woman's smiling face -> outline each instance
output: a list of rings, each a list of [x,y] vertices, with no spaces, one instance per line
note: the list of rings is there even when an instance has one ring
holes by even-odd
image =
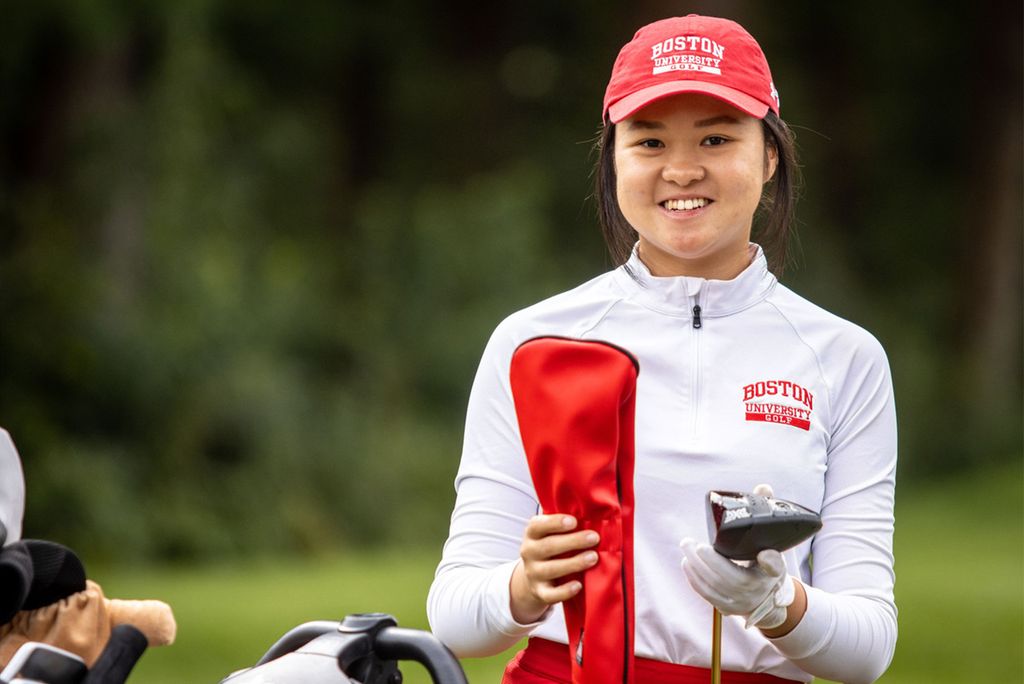
[[[774,148],[766,146],[761,121],[715,98],[697,94],[682,94],[657,101],[616,125],[614,154],[617,198],[622,213],[639,235],[639,256],[654,276],[686,275],[723,280],[734,278],[750,263],[748,248],[753,217],[761,197],[763,185],[770,179],[777,163]]]

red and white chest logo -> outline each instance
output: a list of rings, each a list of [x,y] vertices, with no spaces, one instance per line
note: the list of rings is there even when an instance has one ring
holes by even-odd
[[[749,421],[766,422],[792,426],[805,430],[809,430],[814,401],[812,393],[795,382],[784,380],[765,380],[743,386],[743,400],[745,408],[745,419]]]

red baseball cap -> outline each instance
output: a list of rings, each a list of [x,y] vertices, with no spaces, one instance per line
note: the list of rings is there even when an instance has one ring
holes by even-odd
[[[618,123],[654,101],[679,93],[703,93],[719,99],[759,119],[764,117],[769,110],[779,114],[779,100],[765,56],[758,43],[742,26],[729,19],[692,15],[665,19],[643,26],[621,50],[614,65],[604,98],[603,114],[612,123]]]

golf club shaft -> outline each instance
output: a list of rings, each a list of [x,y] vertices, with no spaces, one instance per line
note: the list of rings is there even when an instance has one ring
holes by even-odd
[[[713,624],[711,670],[711,680],[712,684],[720,684],[721,680],[721,648],[722,618],[721,614],[715,607],[713,610]]]

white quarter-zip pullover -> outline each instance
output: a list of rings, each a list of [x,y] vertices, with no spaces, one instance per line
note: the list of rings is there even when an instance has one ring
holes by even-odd
[[[539,511],[520,437],[509,382],[511,353],[526,339],[548,335],[606,341],[630,351],[639,361],[636,410],[634,557],[636,656],[706,668],[710,666],[712,607],[690,588],[680,567],[682,538],[708,539],[704,497],[709,489],[749,491],[762,482],[773,485],[775,495],[821,512],[823,527],[814,538],[784,553],[790,573],[807,586],[808,610],[796,628],[784,637],[769,640],[757,629],[744,630],[742,617],[723,619],[722,669],[770,673],[784,678],[809,681],[812,675],[849,682],[869,682],[881,675],[892,658],[897,634],[892,545],[896,454],[896,421],[890,373],[883,349],[871,334],[795,295],[770,273],[760,248],[752,246],[752,264],[732,281],[652,276],[635,253],[626,265],[512,315],[497,327],[484,352],[469,399],[463,455],[456,479],[457,496],[448,539],[428,599],[428,616],[434,633],[461,657],[499,653],[527,634],[566,643],[564,619],[559,605],[539,624],[521,625],[511,617],[508,586],[528,519]]]

